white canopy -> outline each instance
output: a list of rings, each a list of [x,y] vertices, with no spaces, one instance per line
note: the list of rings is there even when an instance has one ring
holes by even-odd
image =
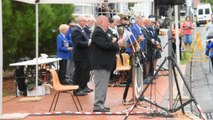
[[[14,1],[26,2],[24,3],[35,4],[37,2],[40,4],[65,4],[80,3],[103,3],[101,2],[116,3],[131,2],[149,2],[154,0],[16,0]]]

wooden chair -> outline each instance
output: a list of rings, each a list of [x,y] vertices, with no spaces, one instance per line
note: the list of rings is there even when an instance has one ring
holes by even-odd
[[[121,71],[127,71],[131,69],[131,66],[129,64],[129,58],[130,58],[128,54],[126,53],[122,53],[121,55],[123,59],[121,63],[121,60],[120,55],[116,55],[116,69],[114,70]],[[123,61],[123,65],[122,63]]]
[[[116,69],[115,70],[120,73],[120,75],[119,73],[117,80],[118,78],[117,84],[119,84],[127,78],[127,72],[131,69],[131,65],[129,63],[130,59],[129,61],[130,56],[126,53],[122,53],[120,58],[120,55],[116,55]],[[121,59],[122,56],[122,61]]]
[[[75,106],[78,112],[79,110],[73,95],[73,91],[78,89],[79,86],[77,85],[62,85],[59,80],[58,74],[57,74],[56,70],[52,69],[48,70],[50,71],[52,77],[53,87],[56,92],[52,101],[50,108],[49,109],[49,113],[52,109],[54,103],[54,106],[53,111],[55,110],[58,100],[58,99],[60,95],[60,93],[69,93],[71,96],[74,102]],[[82,109],[82,107],[80,102],[77,95],[76,98],[80,107],[81,111]]]

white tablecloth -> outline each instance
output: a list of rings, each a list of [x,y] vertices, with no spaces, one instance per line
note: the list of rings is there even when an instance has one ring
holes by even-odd
[[[59,58],[38,58],[38,65],[52,63],[57,62],[63,59]],[[22,61],[24,62],[11,63],[10,66],[25,66],[32,65],[36,65],[36,59],[32,59],[34,60]]]

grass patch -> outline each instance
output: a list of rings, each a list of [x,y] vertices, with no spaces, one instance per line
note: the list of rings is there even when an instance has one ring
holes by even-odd
[[[188,63],[190,58],[192,54],[193,53],[186,51],[188,52],[182,52],[182,60],[180,60],[180,64],[187,64]]]

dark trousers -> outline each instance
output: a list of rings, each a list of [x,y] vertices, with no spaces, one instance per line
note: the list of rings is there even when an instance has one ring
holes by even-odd
[[[65,78],[66,76],[65,77],[66,73],[67,60],[62,60],[60,61],[59,62],[59,68],[60,66],[59,71],[59,79],[61,84],[66,84]]]
[[[80,90],[85,88],[86,86],[87,88],[87,82],[89,82],[90,74],[89,75],[90,71],[90,66],[89,62],[85,62],[85,61],[83,62],[75,61],[75,68],[73,80],[74,85],[79,85],[79,88]]]
[[[23,92],[23,95],[27,95],[27,85],[25,83],[25,78],[24,67],[20,66],[18,67],[16,67],[15,74],[16,79],[19,91]]]

